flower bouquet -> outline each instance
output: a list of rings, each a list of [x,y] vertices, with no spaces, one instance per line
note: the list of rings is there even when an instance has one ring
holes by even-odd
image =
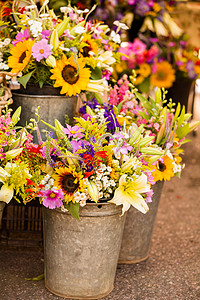
[[[120,40],[119,35],[101,22],[87,21],[90,13],[89,9],[83,10],[69,6],[61,8],[62,14],[56,16],[53,10],[49,10],[48,1],[44,2],[39,11],[34,1],[30,1],[30,5],[22,8],[14,0],[11,9],[4,12],[4,16],[10,14],[14,21],[0,21],[1,34],[0,35],[0,58],[1,60],[0,69],[7,70],[13,73],[18,73],[18,80],[25,89],[28,82],[41,88],[45,85],[54,87],[60,89],[60,93],[69,96],[80,94],[83,91],[102,92],[107,89],[106,79],[109,79],[112,70],[112,66],[120,56],[116,54],[116,50],[119,46]]]
[[[124,75],[110,91],[109,98],[109,103],[118,108],[117,120],[127,128],[133,124],[137,124],[139,127],[143,125],[143,139],[146,135],[154,138],[151,142],[151,146],[158,150],[163,151],[163,155],[156,157],[154,156],[150,167],[150,171],[152,176],[152,182],[156,183],[152,185],[153,193],[152,201],[148,204],[149,210],[148,215],[142,215],[130,207],[126,217],[125,226],[119,258],[119,262],[127,264],[135,263],[146,260],[149,254],[154,226],[161,196],[164,182],[170,180],[175,176],[180,177],[182,171],[185,165],[182,162],[182,156],[183,152],[182,145],[189,141],[186,136],[198,126],[200,122],[189,122],[191,114],[185,114],[185,107],[181,107],[180,102],[175,110],[172,100],[167,104],[165,97],[167,91],[158,89],[156,91],[155,98],[146,98],[136,90],[129,80],[127,75]],[[132,82],[135,80],[132,77]]]
[[[28,163],[26,163],[20,159],[20,154],[22,153],[24,145],[26,145],[31,142],[32,137],[24,127],[18,131],[16,125],[19,120],[21,108],[19,107],[14,113],[11,118],[11,110],[6,106],[0,119],[0,188],[0,201],[4,202],[8,204],[14,196],[19,202],[18,197],[22,193],[24,193],[24,188],[26,185],[28,180],[31,176],[29,172],[29,168]]]
[[[99,1],[99,5],[94,13],[95,17],[99,19],[99,20],[103,20],[111,26],[113,24],[109,21],[117,19],[128,25],[129,29],[127,38],[131,43],[138,36],[139,32],[147,31],[151,31],[153,35],[161,36],[168,36],[168,34],[178,37],[182,33],[182,29],[177,25],[172,16],[172,12],[176,9],[178,3],[183,1],[168,1],[160,0],[156,1],[138,0],[127,0],[123,1]]]
[[[155,38],[141,36],[141,39],[137,38],[132,42],[126,43],[119,50],[119,52],[125,55],[121,57],[124,63],[116,65],[116,74],[131,73],[134,68],[136,76],[134,85],[142,92],[148,94],[153,88],[157,87],[169,89],[177,79],[188,79],[192,81],[198,78],[200,74],[200,62],[197,50],[190,46],[188,43],[185,34],[183,36],[177,39],[171,36],[166,39],[161,37]]]
[[[149,145],[154,137],[142,135],[143,125],[138,127],[133,124],[128,128],[119,124],[116,115],[116,109],[113,105],[105,104],[99,105],[95,97],[84,104],[80,111],[81,116],[76,117],[73,125],[67,124],[63,126],[59,121],[55,119],[55,127],[48,123],[49,129],[56,132],[58,138],[52,138],[52,132],[46,132],[47,136],[46,141],[42,142],[36,147],[30,146],[21,153],[22,160],[28,159],[30,167],[29,171],[32,176],[28,181],[22,201],[26,203],[39,197],[43,206],[44,228],[44,248],[45,286],[52,292],[58,295],[64,295],[71,298],[100,298],[112,291],[127,209],[132,206],[141,213],[146,214],[148,210],[148,203],[152,197],[152,190],[151,186],[153,182],[149,162],[165,153],[161,150]],[[94,279],[91,283],[91,274]]]
[[[129,80],[127,75],[124,75],[110,91],[109,103],[114,105],[120,107],[120,112],[117,119],[121,119],[128,126],[133,123],[137,124],[137,126],[141,126],[143,123],[145,134],[154,137],[152,143],[156,148],[164,151],[164,155],[158,158],[158,160],[152,164],[154,181],[163,180],[170,180],[171,177],[175,176],[179,176],[183,166],[181,166],[181,159],[180,154],[184,154],[181,146],[189,141],[186,137],[189,133],[196,129],[200,123],[199,121],[194,122],[190,122],[191,117],[191,113],[185,113],[185,106],[181,108],[181,104],[179,103],[175,110],[175,105],[171,98],[168,104],[166,99],[167,91],[157,88],[155,95],[155,99],[151,98],[147,99],[135,89],[133,84]],[[130,78],[134,83],[134,77]]]

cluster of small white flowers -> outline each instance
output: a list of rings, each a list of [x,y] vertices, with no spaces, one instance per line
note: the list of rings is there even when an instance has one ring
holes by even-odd
[[[95,109],[95,118],[97,122],[101,124],[105,122],[105,116],[104,118],[105,109],[104,109],[97,105]]]
[[[4,39],[6,40],[0,42],[0,70],[8,70],[9,68],[7,64],[3,62],[3,60],[2,55],[3,57],[3,52],[4,52],[6,47],[10,44],[11,40],[8,38]]]
[[[174,167],[173,170],[174,174],[178,173],[182,171],[182,166],[180,164],[176,164],[175,162],[173,163]]]
[[[28,23],[30,26],[30,30],[33,36],[33,37],[37,37],[42,31],[43,30],[42,27],[42,23],[40,21],[30,20],[29,19]]]
[[[51,177],[48,173],[43,179],[41,182],[42,185],[44,185],[44,189],[47,190],[48,190],[53,187],[54,181],[53,177],[52,179]]]
[[[109,178],[110,173],[112,172],[112,168],[109,166],[104,165],[106,164],[100,164],[100,166],[96,172],[95,176],[94,176],[91,178],[95,183],[97,187],[99,194],[99,199],[104,198],[110,198],[110,197],[113,192],[113,186],[114,188],[116,184],[114,180]]]
[[[75,202],[79,203],[81,207],[82,206],[85,206],[86,204],[86,200],[89,199],[89,194],[86,189],[85,192],[81,192],[77,191],[74,195],[74,198]]]

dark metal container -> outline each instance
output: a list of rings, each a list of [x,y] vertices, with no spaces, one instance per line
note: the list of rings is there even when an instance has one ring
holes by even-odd
[[[153,197],[152,202],[148,204],[149,210],[145,215],[140,212],[133,207],[128,210],[125,223],[124,230],[119,258],[119,263],[127,264],[131,264],[140,262],[145,260],[148,258],[150,249],[153,231],[160,199],[164,182],[158,181],[153,187],[154,194]]]

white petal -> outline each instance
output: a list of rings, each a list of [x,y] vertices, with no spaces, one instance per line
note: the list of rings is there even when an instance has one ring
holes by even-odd
[[[11,200],[13,196],[14,192],[13,188],[11,186],[3,185],[0,190],[0,201],[5,202],[8,204]]]

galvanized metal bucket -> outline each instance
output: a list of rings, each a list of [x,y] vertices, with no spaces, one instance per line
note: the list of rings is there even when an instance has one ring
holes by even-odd
[[[124,230],[118,263],[129,264],[137,263],[145,260],[148,258],[150,249],[153,231],[160,199],[164,182],[158,181],[153,187],[154,194],[153,197],[152,202],[148,204],[150,210],[144,215],[133,207],[130,208],[127,213]]]
[[[2,226],[2,219],[3,211],[5,206],[5,202],[0,201],[0,230]]]
[[[106,202],[97,204],[95,203],[88,204],[84,207],[80,208],[80,221],[76,220],[67,212],[63,212],[59,209],[52,210],[44,208],[43,213],[44,235],[44,263],[45,287],[52,293],[62,297],[74,299],[98,299],[104,297],[110,293],[114,286],[114,282],[119,254],[125,219],[125,215],[121,217],[121,207]]]
[[[25,94],[25,90],[22,90],[23,93],[13,92],[13,103],[11,106],[13,110],[20,106],[22,107],[22,113],[21,111],[20,122],[17,124],[24,126],[29,123],[31,118],[38,119],[35,115],[35,111],[39,105],[40,109],[39,110],[40,119],[54,126],[54,120],[58,119],[64,127],[65,121],[65,115],[69,116],[69,122],[72,123],[76,108],[77,102],[77,96],[72,97],[68,97],[60,95],[56,89],[52,87],[47,87],[51,90],[45,88],[45,89],[36,88],[31,90],[32,94]],[[45,125],[41,122],[37,123],[41,132],[42,128],[49,131],[53,131],[49,127]],[[37,142],[36,132],[33,133],[34,138],[34,142]],[[43,139],[45,139],[45,133],[41,133]],[[56,93],[53,91],[56,90]],[[55,132],[54,135],[55,138]]]

